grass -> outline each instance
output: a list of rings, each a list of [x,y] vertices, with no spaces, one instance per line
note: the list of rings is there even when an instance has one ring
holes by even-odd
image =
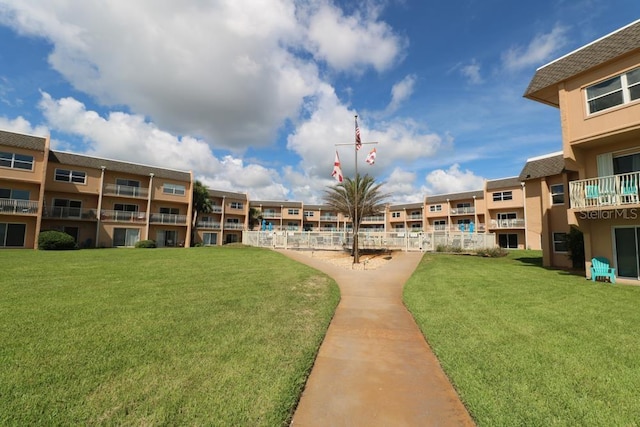
[[[487,258],[467,256],[428,254],[405,287],[404,296],[405,302],[473,417],[480,426],[556,426],[638,425],[640,420],[640,340],[637,335],[640,322],[640,287],[623,286],[587,281],[582,277],[540,267],[541,253],[532,251],[517,251],[504,258]]]
[[[0,425],[287,425],[339,299],[339,290],[330,278],[270,250],[226,247],[181,249],[118,249],[59,252],[8,250],[1,252],[3,270],[0,285]]]

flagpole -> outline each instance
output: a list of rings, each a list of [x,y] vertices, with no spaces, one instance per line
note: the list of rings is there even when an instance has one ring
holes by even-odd
[[[358,156],[358,134],[357,115],[355,115],[355,129],[356,129],[354,145],[355,155],[355,218],[353,219],[354,239],[354,265],[359,263],[358,236],[359,229],[358,212],[358,183],[359,179],[358,174],[358,164],[357,160]]]

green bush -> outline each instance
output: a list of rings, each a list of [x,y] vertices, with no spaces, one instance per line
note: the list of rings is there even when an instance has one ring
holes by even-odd
[[[77,245],[73,237],[66,233],[60,231],[50,230],[41,232],[38,237],[38,249],[43,250],[70,250],[77,249]]]
[[[493,257],[493,258],[506,256],[509,252],[505,249],[500,247],[495,246],[497,247],[487,248],[481,248],[476,250],[477,255],[487,257]]]
[[[156,244],[155,241],[151,240],[141,240],[137,242],[136,241],[135,248],[156,248]]]

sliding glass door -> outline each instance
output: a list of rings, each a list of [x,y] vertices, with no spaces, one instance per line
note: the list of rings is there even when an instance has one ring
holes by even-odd
[[[634,278],[640,278],[640,227],[621,227],[614,229],[615,253],[617,267],[616,276]]]

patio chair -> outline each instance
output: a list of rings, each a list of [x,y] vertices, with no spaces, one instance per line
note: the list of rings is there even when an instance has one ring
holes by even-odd
[[[611,284],[615,284],[615,268],[611,267],[607,258],[601,257],[596,257],[591,260],[591,280],[596,282],[596,278],[600,277],[604,278],[608,278]]]

